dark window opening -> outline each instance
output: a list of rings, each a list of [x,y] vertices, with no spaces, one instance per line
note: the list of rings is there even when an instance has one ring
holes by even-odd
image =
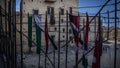
[[[55,35],[51,35],[52,40],[55,41]]]
[[[55,24],[55,20],[54,11],[54,7],[48,7],[48,14],[50,14],[50,24],[53,25]]]
[[[32,2],[34,1],[32,0],[31,0]]]
[[[54,14],[54,7],[47,7],[47,13],[50,14]]]
[[[69,38],[71,41],[72,37],[72,36],[70,36]]]
[[[50,7],[47,7],[47,13],[50,14]]]
[[[38,14],[38,10],[33,10],[34,14]]]
[[[73,43],[73,41],[70,42]]]
[[[70,30],[69,28],[69,34],[73,33],[72,32],[71,28]]]
[[[65,32],[65,29],[63,27],[63,32]]]
[[[64,15],[64,9],[62,8],[60,8],[60,11],[61,15]]]
[[[61,19],[62,24],[63,23],[63,19]]]
[[[57,28],[55,26],[54,30],[57,31]]]
[[[63,34],[63,39],[65,37]]]

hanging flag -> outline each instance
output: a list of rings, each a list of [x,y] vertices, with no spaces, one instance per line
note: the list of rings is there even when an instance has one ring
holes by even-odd
[[[42,29],[41,24],[41,17],[38,15],[34,15],[35,21],[37,26],[39,27],[40,31],[46,32]],[[48,33],[48,37],[54,48],[57,49],[57,47],[52,39],[49,35]]]
[[[94,53],[93,57],[92,68],[100,68],[100,58],[99,45],[99,38],[98,33],[95,41],[95,46]]]
[[[87,12],[86,15],[86,26],[84,38],[84,41],[86,44],[84,47],[86,51],[88,48],[88,39],[89,27],[89,18]]]
[[[82,64],[84,67],[85,68],[89,67],[88,66],[88,62],[84,54],[83,53],[82,60]]]
[[[85,45],[84,46],[84,50],[87,51],[88,49],[88,38],[89,26],[89,18],[87,12],[86,15],[86,27],[85,31],[84,40]],[[88,66],[87,58],[86,58],[84,54],[83,53],[82,64],[84,67],[85,68],[89,67]]]
[[[41,15],[34,15],[34,16],[35,21],[37,25],[41,30],[41,23],[42,25],[41,20]]]
[[[45,26],[45,38],[46,48],[46,52],[48,50],[49,40],[48,30],[48,26],[47,23],[48,25],[47,20],[47,13],[46,13]]]
[[[34,17],[36,24],[36,40],[37,46],[36,53],[39,54],[40,54],[41,44],[41,33],[42,35],[41,30],[39,27],[41,27],[41,15],[34,15]]]
[[[28,14],[28,47],[31,48],[32,46],[32,16],[29,16]]]
[[[78,32],[79,26],[78,20],[78,16],[74,16],[70,14],[69,16],[70,20],[70,24],[73,31],[74,37],[75,35],[74,39],[76,46],[79,47],[79,36]]]

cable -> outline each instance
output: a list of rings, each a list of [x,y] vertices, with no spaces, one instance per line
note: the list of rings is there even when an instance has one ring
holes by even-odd
[[[74,8],[79,8],[77,9],[82,8],[96,8],[104,6],[102,5],[98,5],[96,6],[91,6],[79,7],[71,7]],[[110,6],[116,4],[114,3],[110,4],[106,5],[106,6]],[[120,2],[119,0],[117,3],[118,5]]]

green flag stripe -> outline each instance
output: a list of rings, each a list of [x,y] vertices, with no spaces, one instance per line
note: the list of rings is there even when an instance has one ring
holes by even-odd
[[[85,55],[83,55],[82,60],[82,66],[83,64],[84,68],[87,68],[88,67],[88,63],[86,57],[85,59]]]
[[[41,31],[39,27],[39,26],[36,25],[36,38],[37,46],[36,53],[39,54],[40,54],[41,44]]]
[[[28,47],[32,47],[32,16],[28,16]]]

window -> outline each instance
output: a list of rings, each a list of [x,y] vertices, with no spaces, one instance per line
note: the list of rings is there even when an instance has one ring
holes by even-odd
[[[38,14],[38,10],[33,10],[34,14]]]
[[[62,24],[63,23],[63,19],[61,19]]]
[[[64,9],[62,8],[60,8],[60,11],[61,15],[64,15]]]
[[[72,7],[70,7],[70,13],[72,13]]]
[[[50,14],[50,7],[47,7],[47,13]]]
[[[32,0],[31,0],[32,2],[34,1]]]
[[[63,2],[63,0],[60,1]]]
[[[55,26],[54,30],[57,31],[57,28]]]
[[[65,37],[63,34],[63,39]]]
[[[55,41],[55,35],[51,35],[52,40]]]
[[[70,41],[72,38],[72,36],[69,36]]]
[[[48,7],[47,9],[49,15],[50,13],[50,24],[53,25],[55,24],[55,20],[54,11],[54,7]]]
[[[72,32],[71,28],[70,30],[69,28],[69,34],[73,33]]]
[[[54,14],[54,7],[47,7],[47,13],[50,14]]]
[[[63,32],[65,32],[65,29],[63,27]]]
[[[25,2],[24,3],[25,5]]]
[[[55,8],[51,7],[51,14],[54,14],[54,9]]]

